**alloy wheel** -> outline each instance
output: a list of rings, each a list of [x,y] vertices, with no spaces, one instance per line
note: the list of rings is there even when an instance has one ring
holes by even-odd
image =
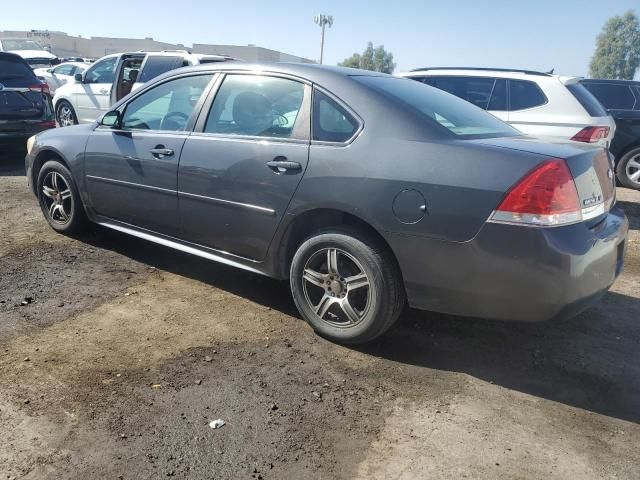
[[[71,221],[73,204],[72,194],[69,185],[63,176],[59,173],[55,171],[51,171],[45,177],[42,184],[43,201],[49,216],[52,221],[60,225],[65,225]]]
[[[627,162],[625,170],[626,176],[630,181],[639,186],[640,186],[640,154],[638,154],[633,157]]]
[[[74,119],[74,115],[70,107],[66,105],[62,105],[59,109],[58,121],[62,127],[75,125]]]
[[[349,328],[361,322],[368,312],[371,305],[372,291],[371,282],[361,263],[353,256],[340,248],[323,248],[314,253],[306,262],[303,272],[303,290],[305,299],[310,307],[320,319],[336,327]]]

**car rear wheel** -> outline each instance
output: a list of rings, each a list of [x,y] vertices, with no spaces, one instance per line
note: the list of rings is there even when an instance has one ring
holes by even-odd
[[[401,277],[395,261],[387,250],[376,241],[356,231],[346,230],[332,230],[318,233],[304,242],[295,253],[290,270],[290,282],[294,300],[302,316],[318,334],[338,343],[358,344],[370,341],[387,331],[397,319],[404,305],[405,298]]]
[[[616,173],[619,181],[623,186],[634,189],[640,190],[640,146],[631,150],[621,157],[616,168]]]
[[[71,174],[69,170],[59,162],[53,160],[45,163],[39,172],[36,185],[39,203],[45,217],[52,228],[59,232],[67,234],[76,233],[85,228],[88,223],[79,195]]]
[[[56,108],[56,119],[58,123],[61,127],[74,125],[78,124],[77,117],[73,108],[70,103],[65,100],[61,100],[58,104]]]

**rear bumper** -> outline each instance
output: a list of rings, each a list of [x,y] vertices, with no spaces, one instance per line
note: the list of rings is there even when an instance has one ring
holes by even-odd
[[[590,227],[585,223],[553,228],[537,228],[487,223],[473,240],[463,243],[456,243],[403,235],[387,234],[386,238],[397,257],[402,271],[409,303],[411,307],[457,315],[530,322],[574,316],[599,299],[608,289],[621,272],[629,223],[621,210],[615,208],[594,226]]]
[[[41,132],[55,127],[55,125],[47,123],[41,120],[36,121],[18,121],[12,122],[0,121],[0,143],[5,143],[18,141],[22,140],[26,141],[29,137]]]

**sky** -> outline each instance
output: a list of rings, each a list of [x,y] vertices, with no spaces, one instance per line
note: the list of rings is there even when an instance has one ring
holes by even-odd
[[[106,3],[83,0],[65,0],[61,2],[44,2],[27,15],[22,8],[1,9],[0,30],[44,29],[62,31],[72,35],[139,38],[152,37],[157,40],[188,45],[200,43],[245,45],[253,44],[316,60],[320,49],[320,29],[313,21],[314,15],[321,13],[334,16],[334,26],[326,31],[324,63],[335,64],[354,53],[364,51],[368,40],[393,52],[397,65],[396,72],[424,66],[473,66],[519,68],[547,71],[552,68],[559,74],[586,76],[596,37],[609,17],[633,9],[640,15],[640,0],[475,0],[442,1],[422,0],[399,0],[392,2],[349,0],[326,0],[322,2],[238,0],[221,2],[214,0],[110,0]]]

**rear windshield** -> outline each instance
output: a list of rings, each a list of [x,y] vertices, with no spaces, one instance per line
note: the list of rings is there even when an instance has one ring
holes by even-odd
[[[512,136],[522,135],[521,133],[485,111],[455,96],[424,84],[407,79],[377,76],[354,76],[355,80],[394,100],[415,109],[430,122],[439,128],[443,128],[460,138],[478,138]]]
[[[34,82],[35,78],[35,75],[27,65],[21,61],[7,60],[0,58],[0,83],[6,86],[11,87],[25,86]]]
[[[580,83],[567,85],[568,89],[584,108],[591,117],[601,117],[608,116],[604,108],[592,94]]]

